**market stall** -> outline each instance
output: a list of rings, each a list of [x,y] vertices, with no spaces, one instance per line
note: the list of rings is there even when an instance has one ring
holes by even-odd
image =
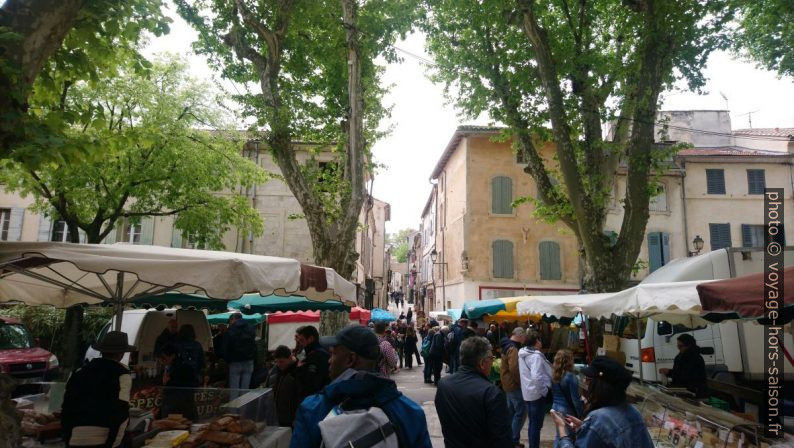
[[[235,313],[231,312],[226,312],[224,313],[211,314],[207,316],[207,322],[211,325],[227,324],[231,315]],[[266,318],[265,315],[258,313],[252,314],[241,314],[244,321],[252,325],[258,325],[264,322]]]
[[[390,322],[396,320],[396,316],[386,310],[379,308],[374,308],[371,313],[371,321],[381,321]]]
[[[363,308],[358,307],[354,307],[350,309],[349,318],[352,323],[358,323],[361,325],[366,325],[371,319],[371,311]]]
[[[230,309],[244,310],[249,310],[253,312],[262,313],[309,311],[320,311],[324,310],[343,311],[350,311],[351,307],[337,300],[318,301],[310,300],[305,297],[296,295],[283,297],[276,295],[270,295],[264,296],[257,294],[245,294],[239,299],[230,301],[228,305]]]
[[[307,325],[313,326],[319,329],[320,323],[320,311],[287,311],[268,314],[266,319],[267,325],[267,348],[270,352],[274,350],[280,345],[284,345],[288,347],[295,347],[295,333],[298,328]]]

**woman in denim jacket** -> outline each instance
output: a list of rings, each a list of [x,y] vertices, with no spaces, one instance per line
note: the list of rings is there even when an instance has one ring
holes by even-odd
[[[585,417],[583,421],[571,416],[563,417],[557,413],[551,413],[561,437],[559,443],[559,448],[654,448],[653,442],[641,415],[635,407],[627,402],[626,390],[632,379],[631,373],[611,358],[600,356],[594,359],[591,365],[581,371],[587,380],[585,385],[587,404]]]
[[[578,418],[582,418],[583,412],[583,405],[579,391],[579,383],[576,375],[574,372],[574,362],[573,353],[567,349],[561,349],[556,353],[552,367],[552,381],[553,403],[552,409],[557,412]],[[554,447],[559,448],[559,432],[557,432]]]

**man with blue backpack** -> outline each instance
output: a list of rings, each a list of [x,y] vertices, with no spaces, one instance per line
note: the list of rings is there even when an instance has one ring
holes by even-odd
[[[398,391],[395,382],[378,374],[378,359],[381,355],[379,339],[370,329],[356,325],[351,325],[341,330],[334,336],[321,338],[320,344],[330,349],[329,369],[332,382],[319,393],[308,397],[304,400],[297,412],[290,448],[313,448],[323,446],[333,447],[341,446],[369,447],[382,443],[378,446],[432,448],[425,415],[421,407]]]

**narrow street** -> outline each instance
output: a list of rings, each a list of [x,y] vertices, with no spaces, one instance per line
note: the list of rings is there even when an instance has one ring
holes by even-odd
[[[390,377],[397,382],[398,389],[404,394],[422,406],[426,416],[430,436],[434,447],[444,447],[442,431],[434,403],[436,388],[431,384],[425,384],[423,380],[423,365],[417,367],[415,363],[413,369],[404,368]],[[541,448],[552,448],[555,435],[555,430],[551,417],[547,413],[541,433]],[[408,306],[400,309],[391,302],[388,310],[398,316],[402,310],[407,312]],[[528,447],[527,436],[528,426],[526,422],[521,434],[521,443]]]

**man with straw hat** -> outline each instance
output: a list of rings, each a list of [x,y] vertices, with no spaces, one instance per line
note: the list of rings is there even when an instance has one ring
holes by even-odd
[[[66,385],[62,409],[62,423],[68,447],[98,447],[113,448],[121,444],[129,418],[129,406],[131,385],[132,381],[130,371],[121,361],[125,353],[135,351],[136,347],[129,345],[127,333],[117,331],[110,331],[97,343],[92,346],[102,354],[101,358],[94,359],[71,375]]]

